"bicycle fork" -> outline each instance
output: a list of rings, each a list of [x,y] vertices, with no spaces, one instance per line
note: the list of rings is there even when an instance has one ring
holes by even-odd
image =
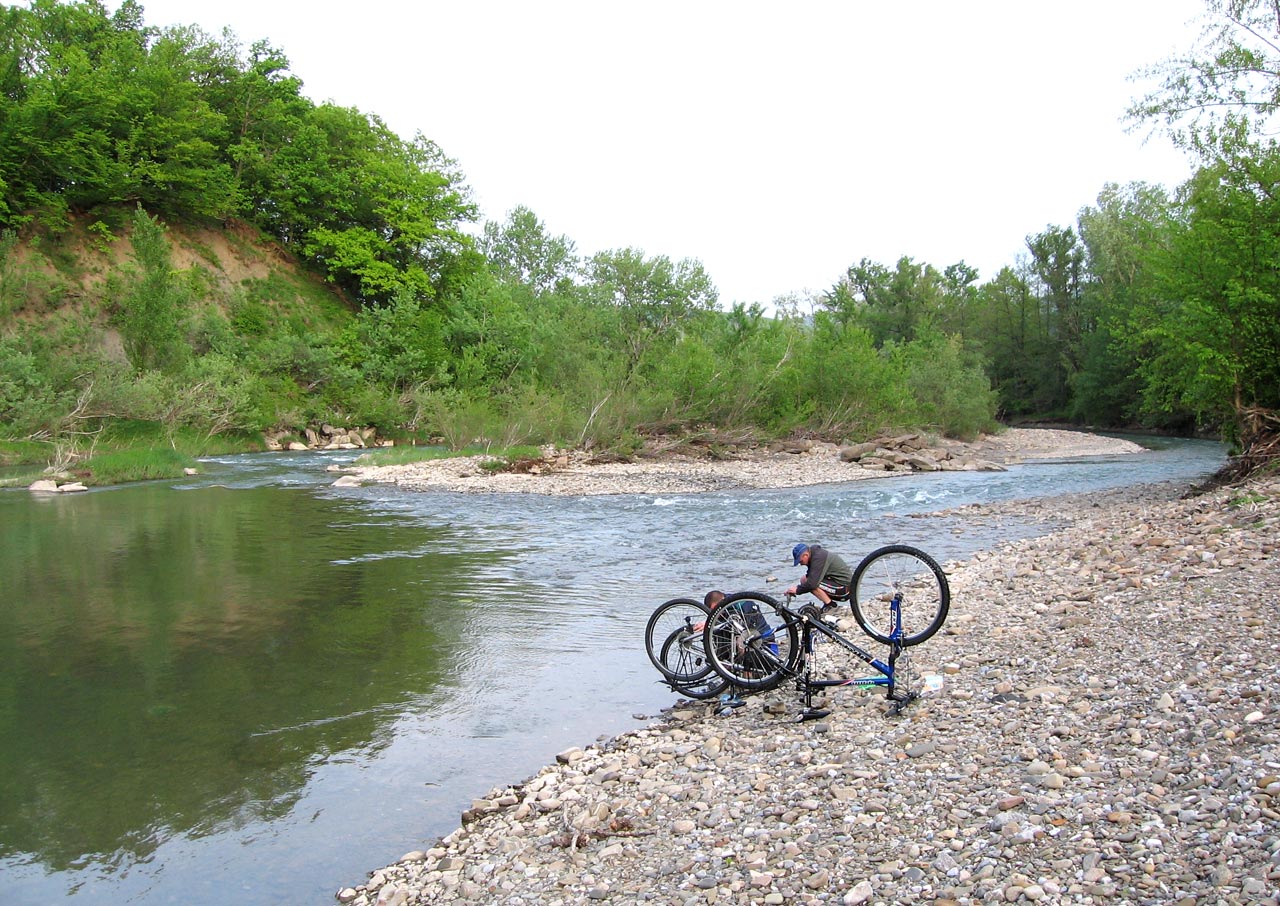
[[[901,641],[903,637],[902,616],[902,593],[898,591],[891,597],[890,608],[894,627],[890,637],[891,641],[889,663],[887,698],[892,702],[889,709],[890,715],[897,715],[910,703],[919,698],[919,692],[911,689],[909,662],[910,658]],[[900,685],[907,687],[901,689],[898,681],[899,659],[906,657],[900,668],[906,681]]]

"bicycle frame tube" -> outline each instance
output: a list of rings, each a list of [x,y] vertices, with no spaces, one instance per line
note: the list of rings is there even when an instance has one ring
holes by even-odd
[[[822,681],[840,685],[885,685],[890,682],[893,670],[891,666],[884,663],[867,651],[846,638],[820,621],[809,619],[789,611],[791,615],[804,624],[805,637],[804,641],[806,658],[812,654],[812,641],[809,633],[816,631],[826,636],[837,643],[884,676],[862,680]]]
[[[801,624],[801,644],[804,654],[798,671],[785,671],[793,676],[806,677],[803,682],[811,688],[889,686],[891,695],[894,687],[894,662],[901,647],[896,642],[902,637],[901,608],[901,594],[895,594],[890,602],[894,628],[891,636],[894,640],[889,663],[885,663],[820,620],[813,619],[784,604],[780,605],[789,622]],[[808,663],[812,653],[812,632],[821,633],[857,657],[877,672],[879,676],[833,679],[813,679],[809,676]],[[760,656],[781,665],[783,660],[759,644],[765,637],[756,631],[743,619],[738,624],[744,632],[743,647],[752,649]]]

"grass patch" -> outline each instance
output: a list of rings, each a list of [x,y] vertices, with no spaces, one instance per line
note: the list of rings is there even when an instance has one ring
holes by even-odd
[[[95,448],[104,454],[134,450],[156,450],[167,448],[189,457],[246,452],[260,452],[266,448],[265,441],[259,433],[233,432],[211,435],[206,432],[180,427],[175,429],[158,422],[120,419],[109,422],[97,439]]]
[[[475,447],[456,450],[435,446],[414,446],[382,448],[362,454],[355,460],[355,465],[367,467],[403,465],[426,461],[473,456],[488,457],[479,467],[488,471],[504,471],[523,462],[542,461],[542,450],[532,446],[515,446],[504,448],[481,448]]]
[[[1228,499],[1227,505],[1234,508],[1258,505],[1267,502],[1268,498],[1267,495],[1254,491],[1245,491]]]
[[[40,442],[28,440],[0,439],[0,467],[6,467],[22,465],[42,464],[47,462],[51,448],[47,442]]]
[[[63,444],[16,439],[0,439],[0,487],[26,486],[38,478],[47,478],[49,469],[72,475],[87,484],[102,485],[131,481],[181,477],[184,469],[195,465],[195,457],[261,451],[267,447],[261,434],[241,432],[213,435],[189,429],[172,429],[156,422],[133,420],[114,420],[105,424],[97,436]]]
[[[37,480],[50,478],[42,465],[28,464],[0,469],[0,488],[7,488],[16,487],[23,488],[28,487]]]
[[[367,467],[402,465],[419,462],[473,455],[480,451],[453,451],[443,447],[427,446],[399,446],[376,449],[359,455],[353,463],[358,466]]]
[[[182,476],[185,468],[196,466],[194,459],[171,448],[153,448],[115,451],[94,456],[75,465],[73,475],[87,485],[101,486],[136,481],[176,478]]]
[[[486,451],[490,458],[479,464],[482,469],[489,472],[516,471],[526,471],[530,465],[543,462],[542,452],[537,447],[527,446],[513,446],[499,450]]]

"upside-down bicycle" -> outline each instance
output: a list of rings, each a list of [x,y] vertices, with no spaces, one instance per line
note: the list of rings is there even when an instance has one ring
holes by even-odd
[[[848,598],[855,621],[868,636],[890,648],[887,661],[883,661],[837,632],[816,605],[793,606],[793,596],[784,596],[783,602],[758,591],[731,593],[706,615],[700,654],[722,681],[749,692],[771,689],[788,678],[794,679],[804,701],[800,720],[824,717],[830,712],[813,706],[814,691],[839,686],[885,686],[891,714],[896,714],[921,694],[913,685],[906,649],[924,643],[943,626],[950,606],[950,590],[945,574],[933,558],[915,547],[897,544],[877,549],[866,556],[855,569]],[[828,639],[877,671],[866,677],[816,676],[813,667],[816,640]]]
[[[683,597],[669,600],[658,606],[649,618],[645,633],[646,649],[652,663],[663,674],[663,681],[674,691],[694,699],[708,699],[717,697],[727,689],[728,683],[713,669],[704,649],[704,628],[711,609],[700,601]]]

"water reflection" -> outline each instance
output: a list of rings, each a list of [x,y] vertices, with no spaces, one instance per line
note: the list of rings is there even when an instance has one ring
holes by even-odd
[[[368,556],[383,548],[423,550],[440,533],[402,516],[373,515],[349,502],[271,488],[235,492],[217,489],[178,493],[159,485],[126,493],[97,493],[4,507],[0,567],[7,590],[0,603],[3,704],[0,727],[0,854],[29,853],[53,871],[97,861],[119,865],[149,857],[159,840],[173,834],[209,835],[228,825],[274,818],[292,808],[313,764],[336,752],[384,745],[388,722],[412,695],[427,694],[447,671],[457,629],[447,620],[424,619],[423,589],[439,587],[472,567],[467,552],[439,549],[426,556]]]

